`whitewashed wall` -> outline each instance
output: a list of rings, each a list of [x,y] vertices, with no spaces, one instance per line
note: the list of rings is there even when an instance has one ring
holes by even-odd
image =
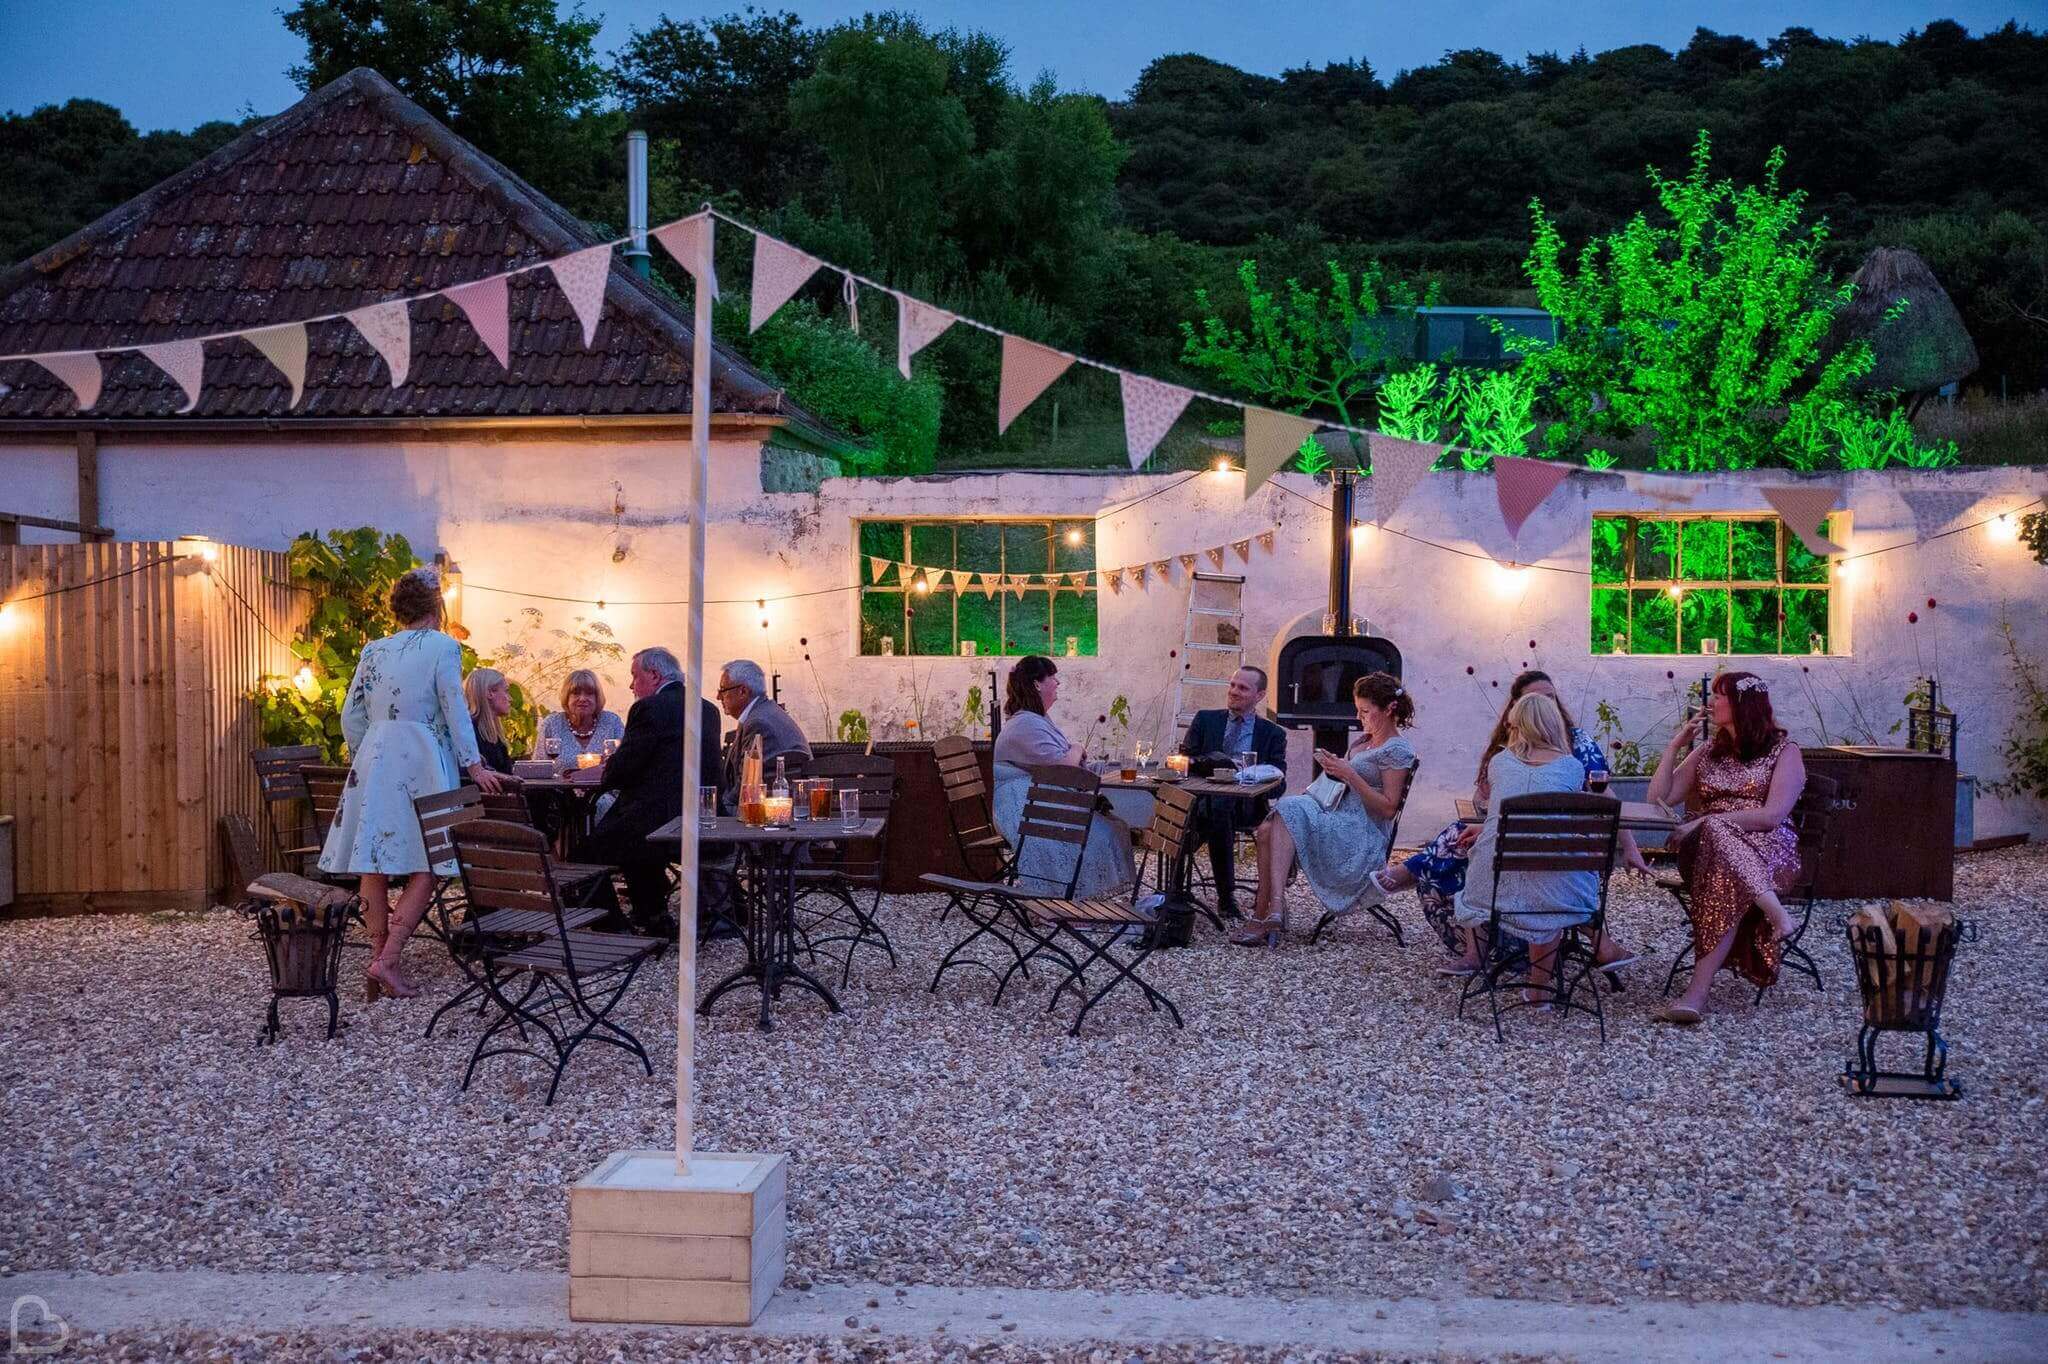
[[[680,597],[684,535],[681,443],[558,442],[325,444],[296,447],[108,444],[101,445],[101,519],[129,539],[201,533],[238,543],[281,549],[297,531],[369,524],[405,533],[423,555],[446,548],[466,574],[463,616],[485,654],[523,633],[520,607],[537,607],[550,628],[597,610],[481,589],[607,599],[603,618],[626,644],[680,643],[682,608],[615,603]],[[1511,543],[1499,524],[1492,478],[1440,473],[1427,479],[1393,520],[1393,528],[1483,556],[1471,559],[1368,528],[1355,537],[1354,610],[1400,647],[1421,715],[1414,738],[1426,761],[1409,834],[1434,826],[1465,789],[1506,683],[1525,664],[1551,670],[1584,725],[1602,698],[1621,708],[1630,731],[1659,746],[1702,660],[1588,656],[1588,579],[1548,568],[1587,569],[1590,514],[1647,508],[1614,477],[1573,477]],[[750,656],[781,673],[784,700],[814,735],[844,708],[863,709],[880,733],[903,735],[921,707],[927,736],[955,731],[966,687],[985,682],[990,660],[858,658],[855,594],[842,591],[755,607],[752,601],[850,584],[856,575],[855,519],[903,516],[1089,517],[1165,487],[1165,477],[1024,473],[826,481],[817,493],[762,494],[758,445],[714,445],[709,594],[736,602],[707,611],[707,659]],[[1911,677],[1938,668],[1947,698],[1963,715],[1963,769],[1991,778],[2003,774],[1996,752],[2010,725],[2012,680],[1995,623],[2009,618],[2031,658],[2048,658],[2048,575],[2019,546],[1978,530],[1863,560],[1841,597],[1843,656],[1751,661],[1771,681],[1781,717],[1802,740],[1886,741]],[[1244,502],[1241,475],[1203,474],[1100,523],[1097,560],[1104,565],[1156,560],[1277,528],[1274,552],[1253,549],[1247,596],[1247,651],[1258,662],[1284,625],[1324,606],[1328,535],[1327,489],[1296,475]],[[1066,661],[1060,719],[1077,738],[1117,693],[1128,697],[1139,731],[1167,738],[1187,592],[1177,568],[1170,584],[1101,595],[1099,657]],[[1933,485],[1981,494],[1970,521],[2040,495],[2039,470],[1859,474],[1846,480],[1852,552],[1915,538],[1899,489]],[[0,448],[7,509],[64,518],[75,514],[69,449]],[[2048,830],[2040,804],[1979,798],[1977,833]],[[1728,476],[1694,510],[1765,511],[1757,475]],[[1510,579],[1490,555],[1538,565]],[[1305,771],[1305,736],[1296,736],[1296,771]]]

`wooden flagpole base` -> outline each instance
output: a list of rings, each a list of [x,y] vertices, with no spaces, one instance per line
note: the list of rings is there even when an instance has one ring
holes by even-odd
[[[692,1153],[689,1174],[678,1174],[674,1151],[623,1151],[612,1154],[570,1189],[570,1318],[579,1321],[697,1325],[752,1325],[775,1292],[784,1274],[786,1249],[786,1155],[704,1152]]]

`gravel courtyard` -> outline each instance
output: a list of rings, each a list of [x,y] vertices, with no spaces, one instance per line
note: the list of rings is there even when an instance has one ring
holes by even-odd
[[[850,1282],[1162,1290],[1191,1294],[1441,1296],[2048,1309],[2048,1186],[2038,1176],[2048,1004],[2048,851],[2023,849],[1960,858],[1956,904],[1984,933],[1955,966],[1946,1029],[1966,1098],[1952,1105],[1852,1101],[1836,1088],[1858,1017],[1836,906],[1821,906],[1810,941],[1829,981],[1825,994],[1790,980],[1758,1006],[1724,980],[1708,1027],[1681,1033],[1650,1022],[1665,966],[1685,930],[1667,896],[1616,878],[1615,931],[1654,952],[1610,1001],[1608,1046],[1588,1019],[1515,1018],[1505,1049],[1471,1010],[1462,1022],[1410,900],[1408,947],[1358,926],[1311,950],[1300,936],[1276,954],[1230,949],[1204,927],[1193,950],[1156,955],[1149,974],[1182,1007],[1188,1029],[1165,1027],[1131,997],[1099,1008],[1079,1041],[1043,1013],[1043,986],[990,1007],[987,979],[958,972],[933,996],[930,970],[961,930],[928,899],[898,899],[884,911],[904,962],[858,961],[839,1018],[792,992],[774,1034],[757,1034],[736,999],[700,1033],[701,1146],[791,1152],[789,1286]],[[467,1015],[428,1042],[419,1032],[456,977],[433,943],[416,942],[407,961],[430,988],[417,1002],[344,1000],[345,1034],[322,1041],[313,1003],[287,1003],[282,1044],[255,1046],[267,985],[246,921],[219,912],[181,917],[38,920],[0,924],[0,1273],[45,1269],[375,1271],[477,1267],[567,1269],[566,1186],[611,1150],[671,1141],[673,1082],[606,1050],[580,1056],[552,1110],[536,1063],[489,1062],[468,1095],[456,1090],[477,1023]],[[673,1052],[673,959],[639,982],[624,1015],[658,1058]],[[737,959],[724,943],[703,962],[708,983]]]

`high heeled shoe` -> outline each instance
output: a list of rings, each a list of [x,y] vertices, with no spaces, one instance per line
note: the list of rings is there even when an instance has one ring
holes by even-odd
[[[1245,920],[1238,931],[1229,937],[1228,942],[1234,946],[1277,948],[1281,937],[1282,920],[1277,917]]]

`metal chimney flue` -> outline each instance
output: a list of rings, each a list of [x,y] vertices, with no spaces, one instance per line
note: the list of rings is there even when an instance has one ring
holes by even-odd
[[[630,240],[625,253],[630,268],[642,278],[650,277],[651,260],[647,244],[649,211],[648,204],[648,136],[644,130],[632,130],[627,135],[627,215]]]

